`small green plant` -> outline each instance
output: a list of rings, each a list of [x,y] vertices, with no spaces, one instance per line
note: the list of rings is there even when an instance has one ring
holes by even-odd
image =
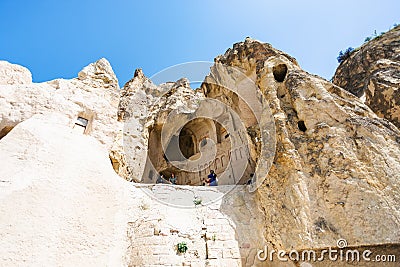
[[[183,241],[177,244],[177,251],[180,253],[185,253],[188,249],[186,242]]]
[[[361,48],[352,49],[354,48],[350,47],[343,51],[340,51],[338,57],[337,56],[337,61],[340,63],[349,58],[352,53],[360,49]],[[382,32],[378,34],[378,33],[375,29],[373,33],[374,34],[372,34],[364,39],[364,43],[366,43],[372,40],[381,38],[382,35],[386,33],[387,32]],[[400,25],[396,23],[391,27],[388,29],[391,30],[399,26]]]
[[[340,51],[338,56],[337,59],[338,63],[340,63],[344,61],[345,60],[350,57],[350,56],[354,50],[354,48],[350,47],[348,48],[344,51]]]
[[[376,29],[373,34],[369,36],[364,39],[364,43],[368,42],[376,38],[381,36],[381,35],[385,33],[386,32],[381,32],[378,36]]]
[[[375,29],[374,32],[374,33],[364,39],[364,43],[368,42],[376,38],[378,39],[379,38],[385,33],[387,32],[381,32],[379,35]],[[396,23],[390,28],[388,29],[391,30],[397,27],[398,26],[400,26]]]
[[[215,241],[216,239],[216,234],[213,234],[212,239],[212,241]]]
[[[202,199],[196,198],[193,200],[193,202],[196,206],[201,204],[202,203]]]
[[[371,36],[369,36],[365,38],[364,43],[368,42],[374,38]]]

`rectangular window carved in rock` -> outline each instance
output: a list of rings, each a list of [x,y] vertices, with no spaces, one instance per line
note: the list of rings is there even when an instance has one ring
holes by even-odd
[[[86,129],[88,124],[88,120],[82,117],[78,117],[75,123],[74,128],[75,131],[82,134],[85,134]]]

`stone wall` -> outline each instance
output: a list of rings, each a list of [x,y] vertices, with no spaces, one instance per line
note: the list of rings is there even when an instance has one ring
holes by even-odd
[[[262,236],[262,217],[255,200],[255,195],[247,192],[246,186],[193,187],[187,186],[159,185],[143,185],[138,187],[157,199],[156,201],[144,200],[141,205],[142,209],[140,218],[128,224],[128,235],[131,241],[127,255],[130,255],[129,266],[167,265],[184,266],[260,266],[265,264],[257,259],[257,251],[265,246]],[[185,242],[188,249],[186,253],[178,253],[176,245],[181,242]],[[202,202],[197,205],[193,204],[195,200]],[[159,201],[166,202],[167,206],[158,202]]]

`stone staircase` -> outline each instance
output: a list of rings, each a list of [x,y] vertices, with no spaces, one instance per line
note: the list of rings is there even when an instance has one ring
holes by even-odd
[[[261,266],[262,263],[257,260],[257,251],[264,246],[261,217],[255,201],[255,195],[248,192],[246,186],[241,185],[235,186],[220,186],[216,187],[198,186],[200,187],[158,184],[156,185],[135,185],[149,195],[148,201],[141,202],[142,216],[138,219],[129,223],[128,234],[130,241],[130,246],[128,251],[130,266]],[[188,250],[184,253],[177,252],[177,243],[185,242]]]

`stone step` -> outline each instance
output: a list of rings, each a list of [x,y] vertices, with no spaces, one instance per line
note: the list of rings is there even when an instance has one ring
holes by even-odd
[[[149,263],[164,265],[205,266],[209,264],[217,266],[246,266],[246,262],[254,262],[257,250],[263,245],[261,240],[263,225],[259,218],[262,218],[256,205],[255,196],[247,191],[247,185],[228,185],[212,187],[204,186],[189,186],[158,184],[154,185],[134,184],[152,198],[151,207],[143,211],[142,222],[132,225],[129,231],[132,244],[130,248],[131,261],[132,265],[145,265]],[[181,242],[186,242],[188,250],[184,253],[177,253],[177,244]],[[196,199],[202,201],[197,205],[192,201]]]

